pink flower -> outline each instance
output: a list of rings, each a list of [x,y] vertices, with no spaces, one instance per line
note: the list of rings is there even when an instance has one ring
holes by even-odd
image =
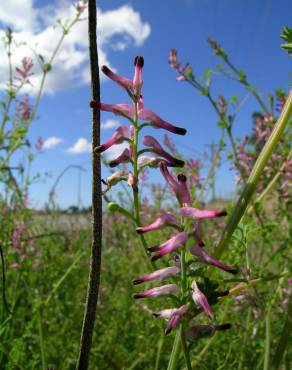
[[[115,167],[120,164],[125,163],[127,163],[131,161],[129,149],[127,148],[125,148],[123,152],[115,159],[110,161],[109,164],[109,165],[111,168]]]
[[[128,176],[128,182],[127,180],[128,185],[133,187],[137,185],[138,184],[138,180],[132,173],[131,171]]]
[[[144,65],[144,58],[141,56],[137,56],[134,61],[135,69],[134,75],[133,82],[134,91],[135,95],[139,97],[143,83],[142,73],[142,69]]]
[[[92,101],[91,100],[90,105],[93,109],[95,107],[101,110],[113,113],[117,115],[121,115],[126,117],[130,117],[133,116],[134,112],[134,106],[129,104],[109,104],[103,103],[96,101]]]
[[[33,64],[32,60],[30,58],[24,57],[21,62],[22,66],[20,67],[16,67],[16,70],[21,77],[17,77],[17,79],[21,80],[25,80],[26,83],[30,83],[28,78],[33,74],[31,71]]]
[[[184,217],[188,217],[198,219],[204,219],[215,218],[223,216],[226,216],[227,212],[226,211],[208,210],[201,210],[196,208],[190,207],[187,206],[180,209],[180,214]]]
[[[175,294],[179,293],[179,289],[180,290],[178,286],[174,284],[169,284],[153,288],[148,290],[142,291],[135,294],[134,293],[134,298],[148,298],[157,297],[163,295]]]
[[[134,279],[133,282],[135,285],[138,284],[148,281],[156,280],[160,280],[159,281],[167,278],[170,276],[176,275],[180,272],[180,268],[176,266],[172,266],[166,268],[160,269],[148,274]]]
[[[211,335],[216,331],[222,331],[227,330],[231,328],[231,324],[227,323],[226,324],[220,325],[197,325],[190,327],[185,330],[186,337],[191,340],[193,339],[197,339],[206,336]]]
[[[111,138],[105,143],[96,148],[95,147],[95,151],[99,153],[103,152],[108,149],[112,146],[116,144],[118,144],[124,141],[128,136],[128,128],[125,126],[120,126],[113,134]]]
[[[125,89],[132,93],[133,91],[133,81],[127,78],[121,76],[117,74],[110,70],[107,66],[103,65],[101,68],[102,71],[105,75]]]
[[[181,232],[176,234],[171,238],[164,243],[158,246],[149,247],[148,250],[152,252],[154,251],[157,253],[153,256],[152,256],[151,260],[154,261],[160,258],[169,253],[176,251],[179,247],[181,245],[185,243],[188,239],[188,234],[185,232]]]
[[[183,167],[185,162],[176,158],[175,158],[168,153],[163,149],[159,143],[154,137],[147,135],[148,136],[144,136],[142,141],[144,146],[150,147],[150,151],[167,159],[167,161],[171,163],[173,166],[178,167]]]
[[[223,263],[211,257],[204,249],[199,246],[193,246],[190,248],[190,252],[194,255],[198,257],[204,262],[210,265],[216,266],[217,267],[225,271],[230,273],[235,274],[238,272],[237,269]]]
[[[177,50],[173,48],[171,48],[169,52],[169,54],[168,61],[170,66],[178,71],[180,70],[180,64],[178,63],[177,56]]]
[[[206,297],[199,289],[195,280],[192,283],[192,298],[195,303],[199,306],[202,307],[206,315],[212,320],[214,319],[214,315],[213,313]]]
[[[140,119],[149,121],[153,127],[157,128],[161,128],[173,133],[181,135],[185,135],[187,131],[186,130],[186,129],[175,126],[162,119],[156,114],[150,110],[148,109],[140,109],[138,113]]]
[[[196,239],[199,246],[202,247],[205,245],[204,241],[202,240],[201,233],[201,224],[199,219],[196,219],[194,225],[194,229],[193,233]]]
[[[128,172],[129,171],[123,170],[119,171],[114,173],[105,180],[102,179],[103,184],[107,185],[107,188],[101,192],[104,194],[108,191],[109,191],[111,187],[124,180],[125,181],[127,180]]]
[[[104,65],[101,69],[104,74],[112,80],[122,87],[126,89],[130,96],[134,95],[139,97],[140,96],[141,88],[143,83],[142,76],[142,69],[144,64],[144,60],[142,56],[137,56],[134,61],[135,68],[133,80],[123,77],[117,74],[112,71],[106,66]]]
[[[174,327],[178,325],[181,321],[183,316],[187,311],[188,309],[188,305],[184,305],[180,307],[173,312],[169,320],[165,330],[165,334],[169,334]]]
[[[29,103],[29,97],[27,94],[23,96],[23,97],[19,104],[17,111],[18,116],[21,121],[25,122],[29,121],[29,120],[31,116],[31,107]]]
[[[147,226],[135,228],[138,233],[145,233],[150,231],[157,230],[161,229],[167,226],[170,226],[178,228],[179,227],[177,223],[176,217],[172,214],[170,212],[166,212],[161,215],[151,224]]]
[[[189,206],[190,204],[190,194],[186,184],[186,178],[183,174],[179,174],[177,178],[178,180],[177,182],[169,172],[165,164],[161,164],[160,167],[162,174],[174,192],[181,206]]]

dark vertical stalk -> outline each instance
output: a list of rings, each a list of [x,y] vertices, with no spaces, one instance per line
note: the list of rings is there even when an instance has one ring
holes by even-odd
[[[86,305],[82,330],[79,355],[76,369],[80,370],[84,370],[88,369],[90,351],[91,347],[96,311],[100,280],[101,251],[102,231],[102,215],[100,169],[100,155],[93,150],[100,144],[100,113],[99,109],[93,107],[92,112],[92,202],[92,242],[90,268],[87,293]],[[96,101],[100,101],[100,85],[99,76],[98,57],[96,37],[96,0],[88,0],[88,21],[89,43],[89,53],[91,76],[91,86],[92,100]]]

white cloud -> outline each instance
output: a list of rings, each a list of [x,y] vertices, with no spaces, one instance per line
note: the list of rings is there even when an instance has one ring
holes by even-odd
[[[123,142],[123,143],[115,145],[114,145],[108,149],[105,153],[105,157],[108,161],[112,160],[116,158],[122,153],[124,149],[129,147],[129,145],[127,142]]]
[[[14,30],[14,37],[15,43],[12,58],[14,71],[24,56],[31,57],[34,61],[33,75],[30,80],[34,87],[27,85],[27,90],[33,93],[37,92],[42,72],[34,54],[29,47],[35,50],[36,53],[42,55],[45,61],[49,60],[61,35],[60,27],[55,25],[55,19],[61,19],[63,23],[74,18],[76,11],[72,3],[67,0],[58,0],[55,4],[36,8],[32,0],[9,0],[4,7],[0,7],[0,39],[4,36],[6,26],[11,26]],[[77,23],[65,38],[61,48],[54,61],[52,70],[48,73],[45,88],[45,93],[53,93],[57,91],[89,83],[87,20],[86,22],[87,12],[82,15],[83,20]],[[118,8],[104,12],[100,9],[97,10],[99,29],[98,41],[99,49],[99,65],[106,64],[110,66],[107,53],[109,49],[124,50],[132,46],[141,46],[150,34],[150,25],[142,20],[140,14],[129,5],[124,5]],[[0,42],[0,89],[5,87],[8,73],[7,57],[3,43]],[[24,43],[28,42],[30,47]]]
[[[77,154],[86,153],[90,153],[92,149],[91,143],[88,142],[87,139],[83,138],[79,138],[72,147],[69,147],[66,151],[69,153]]]
[[[104,130],[116,128],[119,126],[119,122],[118,121],[111,119],[109,119],[103,122],[101,122],[101,129],[105,129]]]
[[[59,137],[57,137],[53,136],[48,138],[44,141],[43,146],[43,148],[46,149],[50,149],[56,146],[60,143],[63,142],[63,139]]]

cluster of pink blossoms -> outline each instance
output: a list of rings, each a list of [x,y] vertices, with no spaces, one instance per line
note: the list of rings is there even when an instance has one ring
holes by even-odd
[[[137,233],[142,234],[155,231],[167,227],[174,229],[176,233],[162,244],[148,247],[149,256],[152,262],[169,257],[172,262],[169,267],[165,267],[136,278],[132,281],[136,285],[147,282],[153,282],[171,279],[172,283],[167,284],[140,291],[133,296],[137,299],[150,298],[168,295],[171,297],[176,296],[175,300],[177,307],[166,308],[158,312],[149,310],[154,316],[167,319],[166,333],[170,332],[174,327],[183,322],[188,322],[202,310],[211,321],[215,318],[207,296],[203,291],[200,282],[193,279],[188,267],[197,260],[207,265],[211,265],[233,274],[237,273],[236,269],[217,260],[208,254],[201,234],[201,220],[217,218],[226,215],[226,211],[208,210],[203,210],[192,207],[186,176],[182,173],[175,176],[169,172],[169,167],[183,167],[185,163],[168,153],[154,137],[148,135],[143,137],[142,142],[146,148],[138,150],[138,135],[144,126],[163,129],[176,134],[183,135],[187,133],[185,129],[173,125],[161,118],[155,113],[144,107],[141,91],[143,82],[142,73],[144,62],[143,57],[135,57],[135,71],[133,80],[117,75],[104,65],[101,70],[111,79],[125,89],[132,100],[134,104],[107,104],[96,101],[91,102],[91,106],[125,117],[131,122],[130,128],[121,125],[107,142],[93,149],[100,153],[105,151],[114,145],[126,141],[130,145],[120,155],[109,163],[110,167],[115,167],[121,164],[130,163],[133,167],[133,172],[123,169],[103,180],[107,191],[119,182],[125,179],[137,194],[140,179],[139,175],[144,167],[160,168],[161,173],[177,198],[179,204],[178,216],[169,212],[163,212],[151,225],[136,227]],[[230,328],[230,323],[221,325],[198,325],[185,327],[185,333],[188,338],[195,338],[203,334],[212,333],[216,330],[224,330]],[[181,250],[186,254],[194,260],[186,263],[176,254]],[[220,292],[215,291],[212,299],[229,293],[225,291]],[[140,126],[137,119],[144,121]],[[143,154],[151,153],[150,157]],[[179,222],[178,217],[184,222]]]

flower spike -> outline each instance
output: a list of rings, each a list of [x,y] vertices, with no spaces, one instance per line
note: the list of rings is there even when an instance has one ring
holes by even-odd
[[[227,330],[231,328],[231,324],[227,323],[226,324],[218,325],[196,325],[192,327],[187,328],[185,331],[186,337],[191,340],[196,339],[214,334],[215,331],[223,331]]]
[[[175,284],[168,284],[166,285],[165,285],[147,290],[139,292],[133,295],[135,299],[142,298],[153,298],[163,295],[175,294],[179,293],[179,287]]]

